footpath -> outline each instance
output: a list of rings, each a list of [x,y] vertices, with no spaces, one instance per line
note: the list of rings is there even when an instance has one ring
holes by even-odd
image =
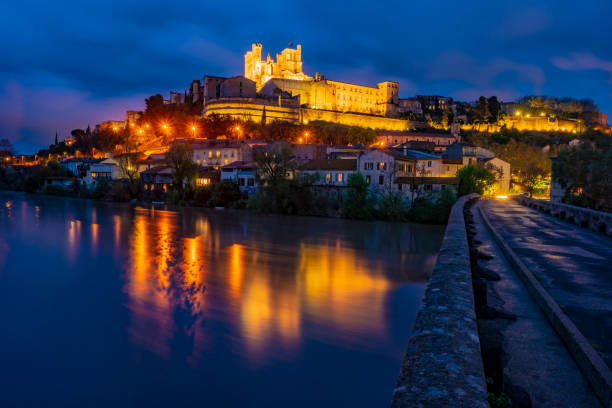
[[[503,368],[503,392],[511,398],[515,407],[602,407],[589,383],[585,378],[576,363],[542,311],[531,296],[496,243],[486,226],[480,213],[480,208],[484,209],[495,229],[508,240],[514,232],[506,224],[500,225],[500,219],[509,215],[514,203],[480,200],[471,210],[474,221],[474,246],[483,256],[478,261],[478,266],[492,275],[498,275],[500,279],[487,283],[486,288],[486,304],[502,318],[479,319],[479,328],[482,343],[490,343],[490,338],[494,337],[501,347],[492,351],[499,352],[500,363]],[[531,237],[538,241],[538,234],[530,235],[532,231],[523,231],[517,234],[526,242],[530,242]],[[541,227],[532,219],[529,223],[536,232]],[[515,227],[520,224],[517,220],[505,219]],[[539,241],[538,245],[547,245]]]

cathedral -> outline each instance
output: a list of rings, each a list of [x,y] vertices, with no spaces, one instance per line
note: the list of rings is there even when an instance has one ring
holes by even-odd
[[[267,55],[266,60],[262,59],[262,44],[253,44],[252,49],[245,54],[244,77],[255,82],[257,91],[261,95],[267,98],[275,98],[284,94],[299,98],[300,105],[310,108],[344,112],[352,112],[386,116],[394,116],[397,112],[399,83],[388,81],[380,83],[375,87],[360,85],[324,79],[323,75],[316,74],[314,78],[305,74],[302,69],[301,46],[297,45],[295,49],[289,48],[284,49],[280,54],[276,54],[276,60]]]

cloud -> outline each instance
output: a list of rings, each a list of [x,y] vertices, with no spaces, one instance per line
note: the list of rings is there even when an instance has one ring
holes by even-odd
[[[11,79],[0,85],[0,137],[8,137],[23,153],[30,153],[51,141],[57,131],[61,139],[67,136],[72,129],[80,127],[92,126],[105,120],[113,119],[122,120],[126,110],[143,108],[145,95],[130,95],[96,98],[93,94],[72,88],[28,86],[22,81],[15,79]]]
[[[556,67],[563,70],[572,71],[597,70],[607,72],[610,76],[610,80],[612,83],[612,61],[608,61],[597,57],[591,53],[585,52],[581,53],[576,51],[576,53],[572,53],[567,57],[559,56],[551,58],[551,63]]]
[[[494,86],[496,79],[505,74],[514,74],[520,82],[528,84],[532,87],[534,93],[540,93],[545,80],[545,75],[543,70],[539,67],[535,65],[515,62],[505,58],[494,58],[486,62],[479,61],[462,52],[456,51],[449,51],[441,54],[437,59],[428,75],[429,79],[434,80],[443,80],[462,81],[473,86],[475,90],[483,89],[482,90],[498,88]],[[506,88],[504,93],[510,93],[510,89]]]
[[[532,35],[543,31],[549,27],[551,23],[551,19],[546,10],[539,8],[519,8],[511,11],[507,18],[499,27],[497,31],[497,36],[503,39],[513,39]]]

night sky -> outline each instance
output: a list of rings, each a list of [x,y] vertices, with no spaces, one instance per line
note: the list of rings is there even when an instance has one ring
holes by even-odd
[[[612,1],[459,1],[347,2],[325,1],[304,2],[228,1],[131,1],[127,0],[83,1],[6,1],[0,2],[0,138],[8,137],[21,153],[31,153],[51,142],[57,129],[62,140],[71,130],[110,119],[123,120],[125,110],[143,110],[145,96],[186,89],[191,81],[209,75],[243,75],[243,54],[257,41],[273,56],[291,43],[301,43],[305,72],[310,75],[319,72],[332,79],[373,85],[382,80],[400,81],[400,96],[407,97],[417,93],[446,95],[469,102],[482,94],[508,101],[529,93],[593,99],[602,111],[612,113]]]

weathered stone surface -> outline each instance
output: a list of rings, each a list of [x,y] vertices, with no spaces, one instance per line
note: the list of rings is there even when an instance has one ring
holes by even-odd
[[[436,265],[429,282],[421,307],[417,316],[404,361],[400,373],[397,386],[393,393],[392,407],[488,407],[485,381],[476,321],[468,245],[463,210],[464,206],[469,200],[477,199],[477,195],[461,197],[452,209]]]

